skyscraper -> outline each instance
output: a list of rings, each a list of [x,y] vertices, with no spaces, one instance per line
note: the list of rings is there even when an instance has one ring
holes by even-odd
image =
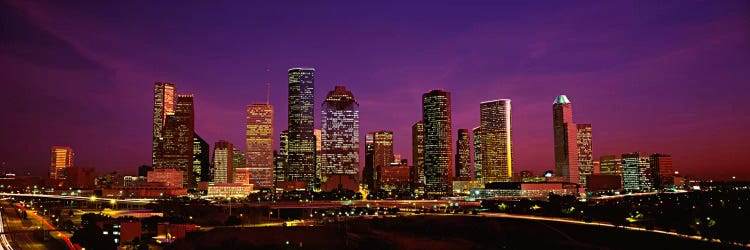
[[[373,132],[374,140],[373,159],[375,168],[382,167],[386,167],[393,163],[395,159],[393,152],[393,131],[377,131]]]
[[[660,189],[669,188],[674,186],[674,175],[672,163],[672,156],[664,154],[654,154],[650,156],[650,166],[652,174],[653,185],[655,189]]]
[[[51,151],[51,166],[49,174],[49,179],[66,179],[65,172],[67,168],[73,167],[73,163],[74,155],[72,147],[62,146],[52,146]]]
[[[470,138],[468,129],[458,129],[458,138],[456,142],[456,155],[455,159],[456,165],[456,175],[457,179],[461,180],[468,181],[472,179],[471,161],[470,150]]]
[[[167,115],[173,115],[175,112],[175,105],[176,89],[174,84],[163,82],[155,82],[154,88],[153,129],[152,158],[152,166],[157,166],[156,162],[158,161],[157,156],[160,152],[163,139],[163,131],[167,119]]]
[[[226,141],[221,140],[215,143],[213,154],[213,164],[215,169],[214,178],[214,183],[231,183],[233,179],[233,173],[234,169],[233,165],[234,161],[233,158],[233,154],[234,148],[232,144]]]
[[[322,163],[322,129],[314,129],[313,132],[315,140],[314,157],[315,167],[314,182],[313,187],[319,187],[319,183],[322,179],[322,173],[321,169]]]
[[[577,132],[578,166],[579,164],[579,182],[582,186],[586,187],[586,178],[594,173],[593,155],[592,148],[592,128],[591,124],[576,124]]]
[[[512,177],[512,145],[511,104],[511,99],[500,99],[480,103],[480,116],[481,128],[480,132],[481,148],[481,159],[482,181],[486,183],[506,181],[510,181]]]
[[[412,175],[412,189],[416,191],[419,195],[424,193],[425,181],[425,177],[424,162],[425,164],[424,148],[425,144],[424,139],[424,124],[421,120],[412,125],[412,153],[414,173],[416,173]]]
[[[285,172],[287,168],[288,144],[288,130],[285,130],[280,133],[279,148],[279,152],[277,156],[276,161],[274,172],[274,176],[275,182],[286,181],[287,176]]]
[[[366,134],[365,149],[365,165],[362,171],[362,183],[366,185],[368,189],[372,192],[377,190],[376,184],[376,180],[374,162],[374,133],[370,132]]]
[[[175,84],[156,82],[155,87],[154,112],[154,137],[152,151],[152,161],[155,169],[175,169],[183,173],[183,185],[189,188],[195,187],[192,169],[193,165],[194,131],[194,108],[192,95],[177,95],[175,100]]]
[[[554,140],[555,162],[555,175],[564,177],[566,181],[573,183],[579,183],[578,153],[577,134],[577,126],[573,123],[572,112],[572,104],[565,95],[559,95],[553,103],[553,120]]]
[[[197,182],[206,182],[210,181],[210,153],[209,144],[204,140],[197,134],[194,134],[193,148],[193,175]]]
[[[600,170],[601,174],[616,175],[622,175],[622,161],[619,155],[618,156],[614,155],[608,155],[606,156],[601,156],[600,159]]]
[[[622,154],[622,166],[624,189],[630,191],[635,190],[639,190],[643,191],[652,189],[653,186],[652,173],[649,154],[640,152],[632,152],[634,153]]]
[[[352,92],[348,90],[343,86],[336,86],[333,91],[329,92],[321,108],[322,112],[321,125],[322,131],[321,135],[322,151],[321,155],[322,161],[322,175],[337,174],[346,174],[359,175],[359,105],[353,96]]]
[[[474,160],[473,165],[474,163],[474,180],[479,182],[483,182],[482,175],[482,168],[481,164],[482,160],[481,141],[481,126],[477,126],[472,129],[473,139]]]
[[[255,189],[266,188],[273,188],[273,182],[274,158],[273,154],[274,146],[273,119],[274,111],[273,106],[267,103],[254,103],[247,106],[246,127],[246,144],[247,148],[246,157],[246,165],[249,169],[250,184],[253,184]]]
[[[246,158],[246,153],[236,148],[233,148],[232,155],[232,162],[233,160],[232,168],[233,172],[232,173],[232,178],[227,181],[233,183],[236,176],[237,169],[244,169],[243,171],[247,170],[246,172],[250,172],[246,169],[247,167],[246,161],[247,157]]]
[[[426,195],[433,196],[443,196],[451,193],[451,183],[454,169],[453,164],[451,113],[450,93],[442,90],[433,90],[422,95],[422,102],[425,142],[425,173],[426,185],[425,189]]]
[[[289,145],[286,174],[288,180],[303,181],[307,182],[311,188],[315,177],[315,147],[314,124],[314,69],[310,68],[293,68],[288,71],[289,87],[288,106],[289,110],[288,115],[288,125]]]

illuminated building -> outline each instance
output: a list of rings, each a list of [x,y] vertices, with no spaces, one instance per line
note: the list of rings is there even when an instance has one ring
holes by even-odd
[[[175,169],[156,169],[147,173],[147,182],[156,182],[165,183],[163,184],[168,187],[172,187],[183,188],[183,177],[184,173]]]
[[[674,179],[674,174],[672,164],[672,156],[663,154],[654,154],[650,156],[650,167],[652,172],[652,176],[653,184],[656,189],[661,189],[673,187],[675,182]]]
[[[198,135],[199,134],[194,134],[193,147],[193,176],[196,182],[206,182],[211,180],[210,171],[210,151],[209,144]]]
[[[302,181],[307,182],[311,188],[315,177],[315,147],[314,124],[314,69],[310,68],[293,68],[288,71],[289,80],[288,113],[288,128],[289,144],[286,170],[287,180]]]
[[[276,159],[275,168],[273,173],[274,177],[275,183],[286,180],[287,175],[284,173],[287,168],[288,144],[288,130],[285,130],[280,133],[279,148],[279,152]]]
[[[380,167],[390,166],[395,160],[393,152],[393,131],[377,131],[373,133],[374,142],[373,140],[373,165],[375,168]]]
[[[363,182],[368,188],[371,192],[378,191],[377,182],[376,169],[374,165],[374,134],[371,132],[366,134],[365,157],[365,167],[363,168],[362,175]]]
[[[174,84],[163,82],[155,82],[154,87],[153,130],[152,157],[152,166],[156,166],[158,159],[157,159],[162,147],[163,139],[163,133],[167,118],[167,115],[174,115],[176,103],[176,89]]]
[[[250,168],[243,167],[245,168],[235,168],[234,175],[234,179],[233,183],[246,184],[250,184],[251,179],[251,175]]]
[[[452,190],[450,187],[454,171],[453,160],[451,114],[451,108],[450,93],[442,90],[433,90],[422,95],[422,106],[424,127],[425,163],[425,175],[426,185],[425,189],[426,195],[433,196],[442,196],[450,194]]]
[[[410,167],[405,162],[404,164],[398,163],[392,163],[387,166],[383,166],[378,168],[379,187],[385,191],[400,190],[404,190],[410,188]]]
[[[603,174],[614,175],[618,175],[622,176],[622,161],[620,157],[615,155],[608,155],[606,156],[601,156],[600,159],[599,163],[600,167],[600,173]]]
[[[314,132],[315,142],[315,152],[314,156],[315,160],[315,173],[314,178],[315,182],[314,182],[313,186],[317,186],[319,181],[320,181],[322,176],[321,177],[322,171],[321,172],[322,160],[322,130],[318,129],[314,129],[313,132]]]
[[[212,197],[229,197],[244,198],[248,196],[253,190],[253,184],[228,183],[216,183],[208,186],[207,196]]]
[[[484,183],[479,181],[472,181],[468,180],[470,181],[453,181],[452,184],[454,190],[453,191],[454,195],[469,195],[470,191],[474,189],[484,189],[485,187]]]
[[[276,183],[283,180],[284,175],[283,174],[283,170],[285,161],[285,157],[280,154],[275,150],[273,151],[274,159],[274,165],[273,178],[274,188]]]
[[[481,159],[482,181],[486,183],[505,181],[510,181],[512,177],[513,164],[512,153],[512,144],[511,103],[511,99],[498,99],[500,100],[487,101],[480,103],[481,139]]]
[[[495,182],[491,183],[485,183],[485,188],[473,188],[470,192],[470,196],[476,198],[512,197],[520,197],[532,199],[538,199],[543,200],[548,198],[550,194],[554,194],[564,196],[569,195],[578,196],[582,191],[577,184],[561,182],[533,182],[529,183],[519,182]]]
[[[231,183],[233,179],[232,175],[234,170],[233,163],[234,163],[233,156],[234,147],[231,143],[222,140],[215,143],[213,154],[213,163],[215,171],[214,179],[214,183]]]
[[[456,154],[455,158],[456,168],[456,175],[457,179],[461,180],[468,181],[472,179],[471,161],[470,150],[470,138],[468,129],[458,129],[458,138],[456,142]]]
[[[236,170],[242,168],[246,168],[246,157],[244,152],[237,149],[238,148],[233,148],[232,155],[232,162],[233,160],[232,169],[232,178],[228,179],[227,182],[233,183],[236,176]]]
[[[622,158],[623,188],[628,191],[632,191],[636,190],[645,191],[649,190],[653,187],[652,172],[649,154],[638,152],[632,152],[634,153],[622,154]]]
[[[51,151],[51,166],[49,174],[49,179],[57,179],[61,180],[66,178],[65,175],[65,169],[73,166],[74,153],[72,147],[60,146],[52,146]]]
[[[573,122],[572,113],[572,104],[564,94],[557,97],[553,103],[553,119],[555,163],[555,175],[564,177],[566,181],[573,183],[579,183],[578,153],[577,128]]]
[[[321,155],[322,161],[321,167],[322,175],[339,174],[344,174],[359,175],[359,106],[352,93],[343,86],[336,86],[333,91],[329,91],[321,108],[322,112],[321,123],[322,131],[321,135],[322,151]]]
[[[591,124],[576,124],[577,132],[578,165],[579,167],[579,182],[582,186],[586,187],[586,182],[587,176],[591,175],[594,171],[592,145],[592,128]]]
[[[250,173],[250,183],[254,185],[257,189],[273,187],[274,156],[273,152],[274,148],[273,118],[274,112],[273,106],[267,103],[255,103],[247,106],[246,127],[246,144],[247,148],[246,157],[246,165],[249,169]]]
[[[424,194],[425,180],[425,176],[424,165],[425,161],[424,150],[424,123],[421,121],[417,121],[412,127],[412,155],[413,161],[412,188],[417,194]]]
[[[193,163],[194,133],[194,120],[193,95],[177,95],[176,106],[173,114],[166,114],[164,126],[162,132],[160,147],[156,154],[154,161],[154,168],[159,169],[172,168],[180,171],[184,174],[183,179],[183,184],[189,187],[194,187],[196,184],[192,173]]]
[[[474,160],[473,162],[474,166],[474,180],[478,181],[483,183],[482,172],[482,168],[481,164],[482,162],[481,131],[481,126],[478,126],[472,129],[473,138]]]

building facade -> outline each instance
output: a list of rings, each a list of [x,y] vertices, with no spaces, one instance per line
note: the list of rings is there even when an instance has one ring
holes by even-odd
[[[640,152],[634,152],[632,153],[622,154],[621,158],[622,160],[623,184],[623,188],[628,191],[647,191],[653,188],[652,172],[649,154]]]
[[[274,111],[273,106],[267,103],[254,103],[247,106],[246,119],[246,165],[249,169],[250,182],[257,189],[273,187],[274,155],[274,133],[273,129],[274,121]]]
[[[336,86],[333,91],[329,91],[321,108],[322,113],[321,122],[321,156],[322,160],[321,167],[322,175],[341,174],[359,175],[359,106],[351,91],[347,90],[344,86]]]
[[[164,138],[163,134],[168,114],[169,115],[174,115],[176,106],[176,88],[174,84],[165,82],[156,82],[154,85],[153,129],[152,158],[152,166],[156,166],[159,160],[157,155],[161,154],[161,150]]]
[[[393,131],[377,131],[373,132],[373,136],[374,140],[373,145],[373,164],[375,168],[388,166],[395,161],[393,145]]]
[[[193,166],[192,171],[195,182],[207,182],[211,180],[210,169],[211,162],[210,161],[210,151],[209,144],[204,140],[197,134],[194,134],[193,147]]]
[[[474,180],[483,183],[482,172],[483,172],[481,164],[482,162],[481,130],[481,126],[477,126],[472,129],[473,139],[473,153],[474,157],[473,162]]]
[[[442,90],[433,90],[422,95],[422,106],[424,127],[425,155],[425,176],[426,184],[425,191],[427,196],[444,196],[449,194],[453,191],[451,186],[454,168],[453,163],[452,133],[451,112],[451,102],[450,93]]]
[[[178,170],[169,168],[170,169],[156,169],[147,173],[147,182],[155,182],[164,183],[164,186],[169,187],[183,188],[183,179],[184,173]]]
[[[481,158],[482,180],[486,183],[495,182],[510,181],[512,177],[513,164],[512,153],[512,144],[511,103],[511,99],[500,99],[496,100],[483,102],[480,105],[481,139]]]
[[[586,183],[587,177],[594,173],[594,168],[592,138],[592,128],[591,124],[576,124],[577,132],[578,165],[579,167],[579,184],[586,187]]]
[[[605,156],[601,156],[599,161],[600,169],[600,173],[603,174],[614,175],[618,175],[623,176],[622,167],[622,160],[619,155],[607,155]]]
[[[471,159],[470,142],[470,138],[468,129],[459,129],[456,144],[456,154],[455,158],[456,170],[456,176],[458,180],[468,181],[472,179]]]
[[[424,194],[425,180],[425,176],[424,165],[425,161],[424,148],[425,145],[424,140],[424,124],[421,120],[412,125],[412,162],[413,160],[412,189],[418,195]]]
[[[49,174],[49,178],[52,179],[61,180],[66,179],[65,172],[67,168],[73,167],[74,159],[74,153],[72,147],[62,146],[52,146],[51,151],[51,165]]]
[[[672,156],[664,154],[654,154],[650,156],[650,167],[652,172],[652,176],[653,184],[655,189],[661,189],[670,188],[674,186],[674,175],[672,163]]]
[[[310,68],[293,68],[288,71],[289,88],[288,89],[288,133],[289,139],[287,162],[286,170],[287,180],[302,181],[307,182],[311,188],[315,177],[316,167],[315,152],[314,119],[314,69]]]
[[[555,175],[564,177],[567,182],[575,183],[579,183],[578,153],[577,128],[573,122],[572,109],[572,104],[564,94],[557,97],[553,103],[553,118],[555,169]]]
[[[234,161],[233,158],[233,154],[234,148],[232,144],[226,141],[221,140],[215,143],[213,154],[213,163],[215,171],[213,183],[231,183],[233,180],[233,173],[234,169],[233,165]]]

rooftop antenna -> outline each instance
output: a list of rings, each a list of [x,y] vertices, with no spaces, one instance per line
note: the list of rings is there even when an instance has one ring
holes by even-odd
[[[270,83],[268,82],[266,82],[266,90],[267,94],[266,103],[267,105],[270,104]]]

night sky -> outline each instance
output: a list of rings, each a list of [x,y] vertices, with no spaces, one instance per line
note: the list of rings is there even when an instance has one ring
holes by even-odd
[[[196,132],[211,144],[225,138],[244,150],[245,105],[265,99],[265,82],[271,82],[271,104],[275,106],[275,135],[287,127],[287,68],[316,67],[316,121],[324,95],[338,84],[352,90],[360,105],[362,145],[366,131],[394,130],[396,152],[411,161],[411,124],[421,119],[421,94],[438,87],[452,93],[453,130],[478,126],[480,101],[512,98],[514,171],[553,169],[552,103],[556,95],[567,94],[573,104],[574,121],[593,124],[594,156],[639,151],[673,154],[675,169],[692,176],[750,179],[747,157],[750,123],[750,2],[746,1],[455,1],[450,2],[374,1],[119,1],[2,1],[0,8],[0,158],[12,172],[47,175],[51,145],[69,145],[76,151],[75,165],[96,167],[99,173],[115,170],[134,174],[138,165],[151,162],[153,83],[158,80],[176,83],[179,94],[195,94]]]

